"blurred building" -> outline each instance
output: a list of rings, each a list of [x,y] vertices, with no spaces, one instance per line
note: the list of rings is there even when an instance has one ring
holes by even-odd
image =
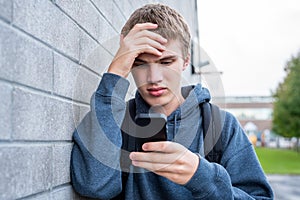
[[[220,104],[222,108],[226,109],[228,111],[236,116],[243,127],[245,127],[246,124],[250,122],[254,124],[257,128],[258,131],[263,131],[267,129],[271,130],[272,124],[273,101],[274,101],[272,97],[266,96],[244,96],[242,97],[228,97],[221,99],[218,100],[218,102],[223,102],[223,104]]]
[[[214,98],[214,102],[224,109],[236,116],[239,121],[241,125],[244,129],[252,143],[255,144],[257,140],[260,141],[265,138],[265,134],[269,134],[272,127],[272,119],[273,105],[274,99],[269,96],[247,96],[239,97],[238,96],[234,97]]]

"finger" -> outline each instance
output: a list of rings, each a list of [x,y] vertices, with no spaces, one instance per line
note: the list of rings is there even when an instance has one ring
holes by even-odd
[[[185,184],[189,181],[191,177],[188,176],[188,177],[182,175],[182,174],[170,172],[160,171],[154,171],[155,174],[162,176],[178,184],[184,185]]]
[[[186,148],[177,143],[168,141],[164,141],[160,142],[153,142],[145,143],[142,147],[144,151],[154,151],[168,153],[173,153],[184,149]]]
[[[187,168],[183,165],[178,164],[160,163],[143,162],[137,161],[132,161],[132,163],[134,166],[144,168],[150,171],[152,171],[156,173],[168,173],[183,174],[188,172],[188,168]]]
[[[156,56],[161,56],[163,50],[161,51],[156,48],[152,47],[151,45],[145,44],[144,45],[140,45],[133,47],[132,48],[122,52],[123,53],[120,53],[116,56],[115,56],[114,60],[117,60],[122,57],[126,56],[133,59],[132,62],[133,64],[134,59],[140,55],[141,54],[145,53],[152,54]]]
[[[171,164],[159,163],[144,162],[138,161],[132,161],[132,165],[136,166],[137,167],[143,168],[153,172],[172,172],[172,169]]]
[[[190,180],[193,175],[196,172],[194,171],[189,170],[191,169],[185,167],[184,165],[164,164],[157,163],[137,162],[133,162],[133,164],[134,166],[144,168],[168,179],[176,183],[180,184],[184,184],[189,180]]]
[[[142,37],[144,38],[140,38],[135,41],[135,45],[148,45],[161,51],[162,51],[166,50],[166,47],[160,43],[147,37]]]
[[[150,23],[151,22],[147,22],[145,23],[139,23],[135,24],[133,28],[130,30],[137,31],[149,29],[156,29],[158,26],[158,24]]]
[[[145,53],[152,54],[157,56],[161,56],[162,54],[162,52],[155,48],[149,45],[143,45],[141,46],[136,48],[135,50],[138,51],[137,55]],[[134,51],[133,49],[132,51]]]
[[[127,36],[131,36],[134,35],[139,32],[143,30],[150,30],[155,29],[159,26],[157,24],[149,23],[140,23],[138,24],[137,24],[134,26],[133,27],[128,33]]]
[[[147,30],[143,30],[141,31],[137,33],[136,32],[135,38],[143,37],[147,37],[158,42],[162,44],[166,44],[167,43],[167,39],[162,36],[159,34],[152,31]]]
[[[130,154],[130,158],[132,161],[145,162],[157,163],[166,164],[171,164],[175,162],[179,159],[179,155],[177,154],[170,154],[154,152],[149,152],[145,153],[141,152],[133,152]]]

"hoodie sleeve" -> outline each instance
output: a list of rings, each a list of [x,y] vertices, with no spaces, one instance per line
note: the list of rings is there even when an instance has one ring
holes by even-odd
[[[200,162],[197,170],[192,178],[185,186],[185,187],[191,191],[195,199],[242,199],[273,199],[273,194],[272,190],[260,165],[253,147],[236,119],[231,114],[227,113],[222,134],[223,138],[222,142],[224,149],[220,164],[208,162],[206,159],[200,156]]]
[[[73,134],[73,138],[74,144],[71,155],[71,179],[73,187],[78,193],[84,196],[103,199],[110,199],[118,195],[122,190],[122,182],[119,158],[120,158],[120,150],[122,143],[122,137],[120,127],[124,117],[126,104],[124,99],[130,83],[125,79],[113,74],[106,73],[104,74],[96,92],[94,94],[91,99],[90,111],[79,124]]]

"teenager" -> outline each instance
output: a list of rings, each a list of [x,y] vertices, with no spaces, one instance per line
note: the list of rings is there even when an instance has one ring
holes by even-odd
[[[81,195],[101,199],[151,199],[155,200],[176,199],[273,199],[273,194],[252,146],[236,118],[223,110],[224,120],[221,137],[222,147],[222,155],[218,163],[209,161],[205,158],[202,119],[203,115],[198,106],[202,103],[210,100],[210,92],[199,84],[188,87],[181,87],[182,72],[188,67],[190,59],[190,34],[188,26],[182,16],[173,9],[165,5],[157,4],[150,4],[137,9],[131,16],[121,31],[120,46],[107,72],[103,76],[97,90],[92,98],[91,109],[79,125],[73,135],[74,141],[71,160],[71,176],[74,189]],[[127,78],[131,72],[138,90],[134,99],[135,109],[135,114],[153,112],[161,113],[167,116],[167,141],[152,142],[146,143],[142,146],[143,151],[139,152],[133,151],[129,154],[130,164],[128,176],[124,176],[120,163],[120,159],[122,143],[122,133],[121,126],[124,119],[126,107],[125,97],[129,86]]]

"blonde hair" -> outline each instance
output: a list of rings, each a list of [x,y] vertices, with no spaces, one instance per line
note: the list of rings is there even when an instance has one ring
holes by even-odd
[[[174,40],[178,39],[182,46],[182,51],[184,58],[189,54],[190,50],[190,43],[191,37],[190,33],[189,28],[183,17],[178,12],[166,5],[160,4],[148,4],[134,11],[122,29],[121,32],[125,37],[134,26],[139,23],[143,23],[150,22],[158,25],[158,29],[150,30],[159,34],[169,40]]]

